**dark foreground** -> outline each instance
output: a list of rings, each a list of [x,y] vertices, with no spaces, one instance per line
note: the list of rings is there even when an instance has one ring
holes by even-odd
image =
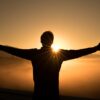
[[[19,91],[15,90],[5,89],[0,89],[0,100],[32,100],[32,96],[32,92]],[[60,100],[98,100],[100,99],[95,99],[85,98],[79,97],[65,96],[60,96]],[[33,99],[34,100],[34,97]],[[41,99],[42,99],[42,98],[41,97]],[[48,97],[48,99],[49,99],[49,98]]]

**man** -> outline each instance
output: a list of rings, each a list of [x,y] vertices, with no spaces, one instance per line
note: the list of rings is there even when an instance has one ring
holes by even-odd
[[[59,73],[61,66],[62,62],[68,60],[76,58],[90,54],[100,50],[100,43],[96,46],[88,48],[77,50],[66,50],[60,49],[57,53],[53,52],[52,48],[51,47],[52,44],[54,39],[53,33],[50,31],[46,31],[42,34],[41,39],[42,46],[41,49],[21,49],[8,46],[0,45],[0,50],[4,51],[16,56],[26,59],[31,60],[33,67],[33,73],[35,86],[34,87],[34,97],[43,96],[49,96],[57,98],[59,98]]]

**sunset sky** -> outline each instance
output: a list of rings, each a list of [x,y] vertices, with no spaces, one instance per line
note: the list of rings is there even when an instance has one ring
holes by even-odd
[[[0,0],[0,44],[14,46],[14,47],[23,48],[39,48],[41,47],[40,38],[41,34],[45,31],[49,30],[53,32],[55,37],[54,43],[58,45],[59,45],[60,48],[65,49],[77,49],[95,46],[96,45],[100,42],[100,0]],[[60,94],[66,95],[77,96],[96,98],[100,98],[100,52],[97,52],[88,56],[87,56],[72,60],[64,62],[61,69],[59,78],[60,80]],[[8,88],[13,89],[26,90],[30,91],[32,90],[34,86],[34,82],[32,80],[32,67],[31,62],[26,60],[15,57],[1,51],[0,52],[0,88]]]

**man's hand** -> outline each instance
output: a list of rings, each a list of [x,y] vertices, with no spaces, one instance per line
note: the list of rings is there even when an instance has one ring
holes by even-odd
[[[100,51],[100,43],[96,46],[98,51],[99,49]]]

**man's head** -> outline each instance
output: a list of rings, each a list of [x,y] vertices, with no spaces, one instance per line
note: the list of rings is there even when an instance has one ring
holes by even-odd
[[[41,35],[41,42],[43,46],[50,47],[52,45],[54,37],[52,32],[50,31],[46,31],[42,33],[44,34]]]

